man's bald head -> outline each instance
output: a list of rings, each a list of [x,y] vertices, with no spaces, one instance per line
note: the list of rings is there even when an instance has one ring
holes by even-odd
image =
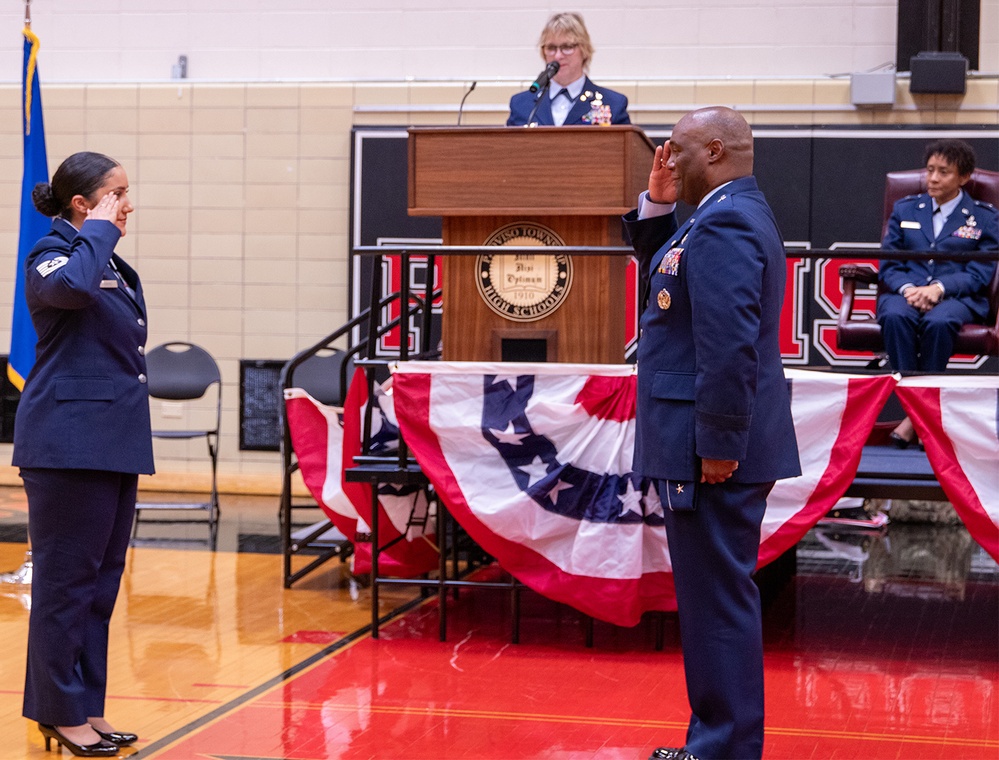
[[[753,168],[753,138],[750,126],[739,113],[729,108],[717,106],[695,110],[684,115],[673,130],[670,142],[672,157],[670,163],[675,165],[681,199],[695,206],[704,195],[725,182],[751,175]]]

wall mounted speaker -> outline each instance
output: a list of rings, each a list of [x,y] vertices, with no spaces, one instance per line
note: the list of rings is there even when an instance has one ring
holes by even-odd
[[[910,93],[961,94],[966,93],[966,80],[969,61],[960,53],[954,52],[921,52],[910,59]]]

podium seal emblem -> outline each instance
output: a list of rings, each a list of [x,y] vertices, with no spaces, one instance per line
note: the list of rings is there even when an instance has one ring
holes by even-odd
[[[476,257],[476,283],[479,294],[491,310],[509,320],[521,322],[537,321],[553,313],[564,301],[570,289],[572,278],[572,261],[566,254],[518,253],[514,254],[486,254]],[[564,242],[559,235],[549,228],[533,222],[516,222],[498,229],[484,242],[485,246],[562,246]]]

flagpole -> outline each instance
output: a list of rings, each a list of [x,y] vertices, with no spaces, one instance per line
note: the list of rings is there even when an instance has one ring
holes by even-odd
[[[0,589],[4,589],[5,595],[12,595],[19,596],[26,608],[30,609],[30,596],[24,596],[23,592],[14,591],[14,589],[29,587],[32,581],[33,571],[32,555],[29,536],[24,562],[18,569],[8,573],[0,573]],[[31,0],[25,0],[24,25],[26,36],[35,37],[31,33],[31,14],[30,10]],[[25,117],[28,127],[30,132],[30,110],[26,110]],[[6,591],[10,588],[14,593]],[[31,90],[27,91],[29,98]],[[38,38],[34,38],[36,45]],[[44,146],[42,150],[44,156]]]

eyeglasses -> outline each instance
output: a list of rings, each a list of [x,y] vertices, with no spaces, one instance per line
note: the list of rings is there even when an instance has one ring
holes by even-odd
[[[568,44],[557,45],[551,44],[542,46],[542,51],[547,55],[554,55],[558,52],[560,52],[564,55],[568,56],[575,52],[579,45],[575,43],[570,43]]]

